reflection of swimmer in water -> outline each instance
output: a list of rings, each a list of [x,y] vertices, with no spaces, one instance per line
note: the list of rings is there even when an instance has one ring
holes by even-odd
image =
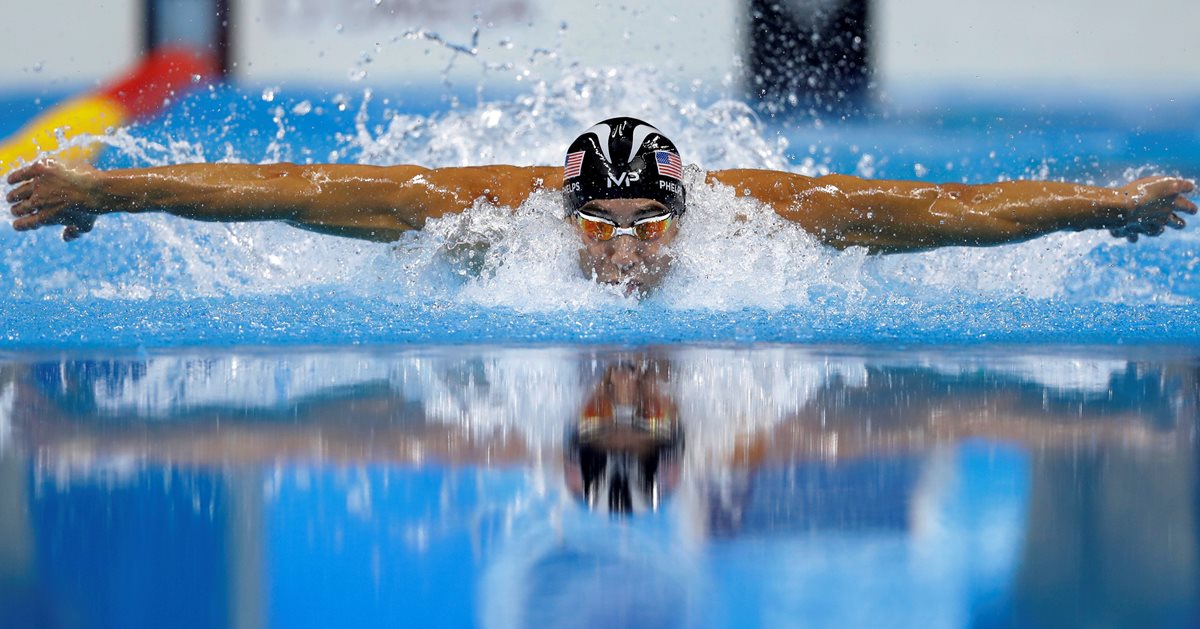
[[[629,360],[621,360],[608,367],[581,412],[577,423],[570,427],[566,452],[567,462],[564,468],[566,483],[571,492],[582,498],[590,509],[619,514],[648,510],[657,510],[665,494],[678,484],[683,443],[683,434],[675,402],[663,388],[669,381],[668,362],[652,360],[643,355]]]
[[[281,220],[310,231],[389,242],[437,217],[468,210],[480,199],[499,206],[516,207],[537,191],[562,190],[568,217],[577,226],[582,242],[580,260],[584,273],[604,283],[622,283],[631,290],[650,288],[660,282],[670,262],[664,248],[677,234],[686,202],[683,168],[676,146],[652,126],[632,118],[613,118],[589,128],[569,146],[564,168],[501,165],[429,169],[417,166],[200,164],[104,171],[40,162],[11,173],[7,182],[16,186],[7,196],[19,232],[61,224],[67,241],[91,230],[97,217],[105,213],[161,211],[195,220],[227,222]],[[947,246],[984,246],[1023,241],[1061,230],[1105,229],[1131,241],[1185,225],[1179,214],[1197,212],[1196,206],[1182,196],[1194,190],[1193,182],[1173,177],[1147,177],[1114,189],[1055,182],[1014,181],[981,185],[867,180],[840,174],[814,178],[786,172],[738,169],[707,172],[706,181],[733,187],[739,195],[753,197],[832,247],[863,246],[874,252],[904,252]]]
[[[505,400],[489,422],[468,413],[444,415],[435,379],[408,392],[377,371],[351,371],[347,378],[288,381],[292,371],[307,362],[303,356],[282,361],[241,358],[226,362],[200,358],[49,362],[0,366],[0,404],[7,395],[13,445],[62,461],[87,452],[80,460],[113,458],[195,465],[261,464],[283,460],[404,465],[516,465],[536,462],[562,442],[557,437],[569,412],[568,442],[593,451],[603,448],[654,462],[654,473],[639,473],[661,497],[670,493],[685,431],[696,461],[722,468],[755,469],[795,460],[829,462],[915,452],[972,439],[1010,442],[1041,451],[1108,444],[1131,449],[1163,449],[1191,444],[1200,396],[1200,376],[1189,361],[1155,364],[1124,363],[1096,388],[1044,384],[1002,369],[974,368],[944,372],[929,367],[862,363],[870,375],[859,382],[831,375],[811,392],[794,391],[780,371],[812,358],[798,352],[773,362],[741,361],[720,350],[704,361],[636,351],[599,359],[605,366],[553,394],[567,404],[542,403],[532,410],[521,401],[544,390],[544,385],[530,386],[525,395],[501,394],[493,387],[507,378],[472,378],[475,362],[453,359],[431,365],[409,358],[411,369],[431,370],[454,382],[460,396]],[[275,390],[225,388],[232,362],[247,381],[274,383]],[[607,506],[613,484],[589,472],[598,506]],[[524,434],[518,427],[543,423],[536,414],[549,407],[550,429]],[[585,496],[585,471],[564,471],[578,496]],[[789,395],[803,400],[787,410],[773,404]],[[332,359],[319,353],[308,360],[329,364]],[[403,359],[387,370],[406,373]],[[568,452],[564,458],[581,462],[585,457]]]

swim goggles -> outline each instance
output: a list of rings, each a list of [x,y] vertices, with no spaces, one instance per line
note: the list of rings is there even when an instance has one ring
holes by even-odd
[[[600,241],[607,241],[621,235],[631,235],[642,241],[652,241],[662,237],[668,230],[674,215],[670,212],[637,220],[631,227],[619,227],[613,221],[581,212],[577,210],[575,214],[577,222],[580,228],[589,238]]]
[[[591,398],[580,412],[579,421],[577,426],[581,439],[588,441],[596,438],[603,433],[621,426],[629,426],[648,434],[654,438],[663,441],[668,440],[678,432],[678,421],[670,405],[653,396],[642,397],[636,404],[617,404],[603,394],[597,394]]]

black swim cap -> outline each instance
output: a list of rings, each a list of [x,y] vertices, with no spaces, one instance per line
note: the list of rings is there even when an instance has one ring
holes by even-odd
[[[657,129],[645,122],[631,117],[617,117],[598,123],[581,134],[568,148],[564,170],[563,195],[565,208],[571,214],[593,199],[646,198],[658,201],[677,214],[682,214],[686,208],[686,197],[683,182],[683,166],[676,146]]]

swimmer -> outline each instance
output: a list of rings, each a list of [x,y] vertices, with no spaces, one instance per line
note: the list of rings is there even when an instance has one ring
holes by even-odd
[[[162,212],[203,222],[282,221],[307,230],[374,241],[394,241],[407,231],[420,229],[431,219],[467,210],[481,199],[498,206],[515,208],[539,191],[561,191],[566,214],[580,235],[580,268],[598,282],[624,285],[629,292],[643,293],[660,283],[670,264],[668,247],[683,226],[687,193],[681,156],[674,144],[655,127],[630,117],[608,119],[589,128],[568,147],[564,167],[498,165],[431,169],[413,165],[196,164],[102,171],[87,166],[41,161],[12,172],[6,181],[14,187],[7,196],[18,232],[59,225],[67,242],[91,230],[100,214]],[[1194,191],[1194,182],[1176,177],[1146,177],[1114,189],[1056,182],[1016,181],[978,185],[872,180],[843,175],[812,177],[771,170],[733,169],[707,172],[705,181],[732,187],[740,196],[751,196],[832,248],[864,247],[874,253],[910,252],[949,246],[986,246],[1025,241],[1057,231],[1103,229],[1130,241],[1186,226],[1180,215],[1197,213],[1197,206],[1184,196]]]

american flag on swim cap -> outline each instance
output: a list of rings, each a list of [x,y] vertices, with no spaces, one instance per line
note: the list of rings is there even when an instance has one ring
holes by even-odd
[[[585,153],[584,151],[567,153],[564,170],[564,179],[579,177],[581,172],[581,168]]]
[[[682,164],[679,156],[672,151],[655,151],[655,161],[659,174],[682,181]]]

